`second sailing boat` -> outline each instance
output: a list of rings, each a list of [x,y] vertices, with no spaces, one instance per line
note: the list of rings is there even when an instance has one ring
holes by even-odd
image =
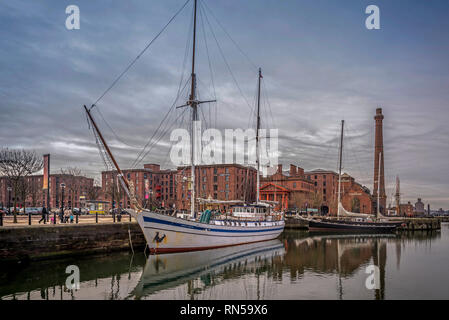
[[[338,198],[337,217],[335,218],[328,217],[322,218],[302,218],[307,220],[309,225],[309,230],[316,231],[339,231],[372,232],[391,232],[396,230],[403,222],[394,222],[390,221],[380,214],[379,202],[377,206],[377,212],[376,216],[367,214],[357,213],[346,211],[341,202],[342,152],[343,154],[343,142],[344,120],[341,121],[341,131],[339,155],[339,169],[338,192]]]

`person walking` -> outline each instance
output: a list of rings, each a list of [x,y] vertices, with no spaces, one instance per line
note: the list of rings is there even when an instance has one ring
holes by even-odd
[[[42,210],[42,216],[40,220],[39,219],[39,223],[40,225],[41,221],[45,222],[43,223],[46,224],[46,217],[47,211],[45,207],[43,207]]]

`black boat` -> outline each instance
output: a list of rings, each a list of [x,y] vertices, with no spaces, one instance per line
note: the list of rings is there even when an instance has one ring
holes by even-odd
[[[366,221],[348,220],[328,219],[324,218],[322,219],[307,219],[309,226],[309,231],[334,231],[357,232],[386,233],[394,232],[403,222],[384,222],[372,221],[374,222]]]
[[[343,138],[344,120],[342,120],[341,125],[340,151],[339,154],[339,169],[338,192],[338,202],[337,217],[333,218],[301,218],[309,222],[309,230],[314,231],[333,231],[356,232],[386,233],[393,232],[404,223],[401,221],[389,221],[387,217],[384,216],[380,213],[379,200],[380,189],[378,193],[377,206],[377,214],[375,215],[348,212],[343,206],[341,202],[341,177],[343,144]],[[380,167],[379,169],[379,180],[380,178]]]

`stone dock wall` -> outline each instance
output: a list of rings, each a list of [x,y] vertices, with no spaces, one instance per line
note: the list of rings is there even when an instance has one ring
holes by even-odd
[[[307,230],[308,228],[308,222],[298,218],[292,217],[286,217],[285,220],[285,228],[288,229],[302,229]]]
[[[85,224],[78,224],[38,226],[0,227],[0,262],[8,262],[34,260],[38,260],[68,256],[98,253],[104,253],[122,250],[131,250],[129,233],[131,233],[131,240],[134,250],[145,248],[145,240],[140,228],[136,222],[123,222],[119,223]]]
[[[405,226],[398,229],[406,231],[423,230],[440,230],[441,228],[441,219],[437,218],[407,218],[405,219],[404,220]]]
[[[397,219],[405,222],[405,226],[399,228],[400,231],[429,230],[440,230],[442,220],[444,223],[444,220],[440,218],[405,218],[401,219]],[[308,222],[294,217],[286,217],[285,222],[285,229],[308,229]]]

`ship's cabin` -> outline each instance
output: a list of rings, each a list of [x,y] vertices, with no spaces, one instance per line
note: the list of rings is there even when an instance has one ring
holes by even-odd
[[[253,205],[238,205],[231,207],[232,209],[232,214],[234,217],[245,218],[264,217],[269,214],[270,214],[270,210],[269,206],[263,205],[255,204]]]

